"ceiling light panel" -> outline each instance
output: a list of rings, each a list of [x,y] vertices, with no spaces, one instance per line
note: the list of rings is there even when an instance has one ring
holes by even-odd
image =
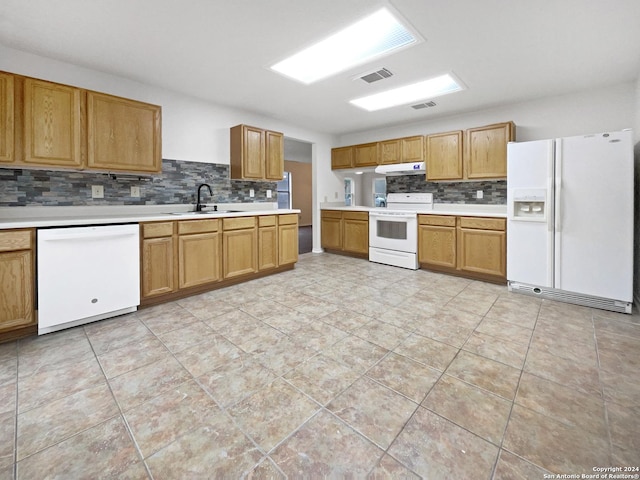
[[[406,27],[386,8],[382,8],[373,14],[296,54],[272,66],[271,69],[306,84],[314,82],[361,64],[415,44],[420,41],[419,35],[413,33]]]
[[[352,100],[349,102],[368,111],[374,111],[415,102],[432,98],[463,90],[462,84],[449,74],[445,74],[440,76],[419,82],[394,89],[385,91],[372,95]]]

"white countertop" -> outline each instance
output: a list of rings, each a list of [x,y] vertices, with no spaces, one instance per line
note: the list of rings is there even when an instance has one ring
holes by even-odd
[[[507,218],[507,205],[467,204],[435,203],[432,210],[418,210],[417,213],[421,214],[444,215],[482,216],[486,217]],[[357,206],[349,207],[333,203],[325,203],[321,205],[321,209],[339,210],[348,211],[370,211],[380,209],[379,207],[371,207]]]
[[[205,213],[189,214],[194,208],[192,204],[169,205],[115,206],[21,207],[0,207],[0,229],[33,228],[128,223],[135,223],[151,221],[183,220],[278,214],[300,213],[299,209],[277,209],[277,203],[238,203],[236,204],[217,204],[219,210],[235,210],[229,213],[218,213],[210,209],[205,209]]]

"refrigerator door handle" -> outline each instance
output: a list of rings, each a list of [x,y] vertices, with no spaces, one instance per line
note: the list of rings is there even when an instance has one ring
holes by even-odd
[[[562,139],[557,139],[555,143],[555,179],[554,202],[554,223],[555,227],[554,258],[554,277],[553,288],[561,288],[561,263],[559,260],[561,256],[562,228],[562,143]]]

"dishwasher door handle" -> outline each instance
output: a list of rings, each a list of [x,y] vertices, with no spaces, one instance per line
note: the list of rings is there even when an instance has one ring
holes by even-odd
[[[69,234],[63,234],[52,236],[47,236],[46,241],[60,241],[75,240],[88,241],[100,239],[123,237],[127,237],[135,235],[131,233],[113,232],[101,233],[103,232],[97,232],[92,235],[87,233]]]

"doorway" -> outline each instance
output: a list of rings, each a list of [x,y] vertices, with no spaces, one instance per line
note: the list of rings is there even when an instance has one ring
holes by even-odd
[[[280,206],[280,182],[278,188],[278,200],[279,208],[291,208],[300,210],[299,219],[299,254],[312,252],[312,240],[313,236],[312,221],[313,210],[312,205],[312,144],[285,137],[284,148],[285,159],[284,164],[284,169],[287,174],[289,191],[282,193],[283,197],[288,198],[290,207]],[[283,179],[282,188],[286,187]]]

